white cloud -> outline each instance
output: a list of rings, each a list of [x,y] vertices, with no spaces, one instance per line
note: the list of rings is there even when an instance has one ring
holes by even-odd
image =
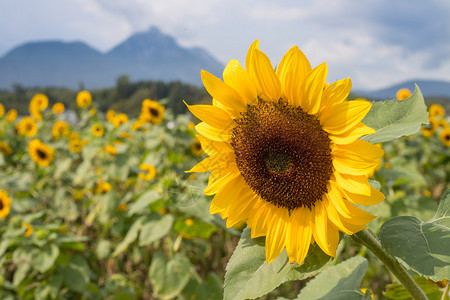
[[[413,78],[438,78],[450,80],[450,74],[447,70],[450,62],[450,22],[446,16],[450,11],[450,6],[446,0],[432,0],[425,2],[418,0],[400,0],[393,2],[389,0],[355,2],[350,0],[325,0],[279,1],[261,0],[257,2],[248,0],[196,0],[192,1],[176,0],[155,1],[141,0],[52,0],[30,1],[1,1],[0,35],[0,54],[23,42],[41,39],[82,40],[102,51],[108,50],[135,32],[145,30],[154,25],[159,27],[162,32],[174,36],[182,46],[202,46],[224,63],[233,58],[243,62],[249,45],[256,39],[261,39],[261,48],[275,65],[292,45],[299,45],[314,65],[327,61],[329,68],[329,80],[335,80],[350,76],[356,87],[363,88],[368,87],[375,88]]]

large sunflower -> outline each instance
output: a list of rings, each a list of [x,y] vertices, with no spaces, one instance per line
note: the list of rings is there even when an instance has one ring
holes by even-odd
[[[385,196],[369,185],[368,178],[374,171],[383,152],[379,147],[358,139],[364,135],[374,133],[373,129],[364,125],[361,121],[371,108],[371,103],[362,100],[346,101],[352,85],[350,79],[344,79],[326,86],[327,67],[324,63],[313,69],[304,54],[295,46],[284,55],[275,72],[269,58],[259,50],[258,41],[254,41],[247,54],[245,69],[232,59],[223,72],[224,82],[206,71],[202,71],[202,80],[207,90],[213,97],[213,105],[188,106],[192,113],[204,122],[195,126],[202,147],[209,156],[190,170],[190,172],[203,172],[212,171],[205,194],[214,196],[210,209],[211,214],[219,213],[227,222],[228,228],[245,220],[253,237],[266,236],[266,259],[269,264],[286,248],[290,262],[303,263],[311,243],[317,243],[324,252],[335,257],[339,238],[339,231],[352,234],[366,228],[366,224],[375,217],[354,205],[371,205],[381,202]]]
[[[47,145],[43,143],[38,139],[33,139],[33,140],[29,142],[28,150],[31,157],[33,161],[35,161],[38,165],[42,167],[46,167],[53,161],[54,157],[54,149]]]

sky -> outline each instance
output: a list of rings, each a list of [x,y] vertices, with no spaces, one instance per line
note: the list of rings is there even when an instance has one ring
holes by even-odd
[[[282,57],[292,46],[297,45],[309,59],[313,67],[326,61],[329,69],[327,81],[331,82],[348,77],[352,79],[354,90],[373,90],[386,87],[406,80],[421,79],[433,79],[450,81],[450,0],[286,0],[275,1],[263,0],[83,0],[15,0],[0,2],[0,57],[15,47],[26,42],[41,40],[83,41],[99,51],[106,52],[134,33],[147,30],[152,26],[157,26],[163,33],[173,36],[183,47],[202,47],[225,65],[232,59],[238,59],[243,66],[248,48],[255,39],[260,39],[260,49],[268,55],[273,65],[279,63]]]

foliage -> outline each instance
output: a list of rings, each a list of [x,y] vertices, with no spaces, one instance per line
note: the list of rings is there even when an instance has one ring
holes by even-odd
[[[10,213],[0,220],[0,298],[11,299],[244,299],[250,298],[275,299],[370,299],[372,293],[376,298],[405,299],[408,295],[375,257],[363,248],[354,245],[347,236],[342,235],[336,259],[329,257],[316,246],[311,246],[306,260],[300,265],[289,263],[284,251],[271,265],[265,262],[264,238],[251,239],[249,230],[243,225],[228,229],[220,217],[209,213],[210,198],[202,193],[207,183],[208,174],[192,174],[184,173],[204,157],[192,152],[191,146],[196,140],[190,119],[178,103],[190,98],[190,103],[201,101],[204,94],[203,90],[177,83],[130,83],[126,77],[120,77],[114,89],[93,91],[93,104],[97,112],[75,107],[75,92],[67,90],[38,90],[47,93],[51,103],[62,102],[71,110],[60,115],[44,109],[42,120],[37,121],[37,136],[31,137],[17,135],[16,127],[23,115],[28,113],[28,102],[34,92],[16,87],[16,92],[0,94],[7,110],[15,106],[23,113],[17,120],[9,121],[0,116],[0,140],[12,147],[12,153],[0,153],[0,190],[5,190],[12,200]],[[449,280],[448,231],[448,212],[450,195],[450,157],[448,149],[438,138],[439,129],[429,137],[415,132],[428,121],[420,91],[402,102],[393,100],[375,104],[365,121],[379,132],[365,138],[373,142],[382,142],[385,155],[371,183],[387,195],[384,202],[366,209],[379,217],[368,225],[379,237],[384,248],[406,266],[431,299],[440,299],[444,279]],[[136,123],[141,103],[145,98],[160,99],[166,108],[163,123]],[[34,138],[54,149],[54,160],[47,166],[39,166],[28,153],[28,145]],[[116,126],[102,115],[106,107],[129,113],[130,121]],[[53,124],[64,119],[70,124],[70,134],[66,136],[51,135]],[[90,128],[98,123],[104,127],[104,134],[96,137]],[[141,165],[153,165],[156,171],[155,177],[148,176]],[[79,151],[71,147],[74,136],[78,136]],[[10,99],[23,99],[14,104],[9,103]],[[369,288],[365,293],[360,286]]]

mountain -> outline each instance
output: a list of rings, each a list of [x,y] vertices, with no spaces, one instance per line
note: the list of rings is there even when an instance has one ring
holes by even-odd
[[[433,80],[411,80],[396,84],[386,88],[372,91],[355,91],[354,93],[370,99],[394,99],[398,90],[402,88],[408,88],[412,93],[415,88],[415,84],[418,85],[424,97],[443,97],[450,98],[450,82]]]
[[[162,33],[155,27],[151,27],[148,31],[135,34],[106,53],[99,52],[83,42],[38,41],[26,43],[13,49],[0,58],[0,88],[7,89],[16,83],[26,87],[35,86],[56,86],[74,88],[78,88],[81,82],[88,89],[113,86],[120,75],[128,75],[131,80],[157,80],[168,81],[179,80],[186,83],[201,85],[200,70],[204,69],[220,77],[223,67],[217,60],[204,50],[200,48],[183,48],[171,37]]]

